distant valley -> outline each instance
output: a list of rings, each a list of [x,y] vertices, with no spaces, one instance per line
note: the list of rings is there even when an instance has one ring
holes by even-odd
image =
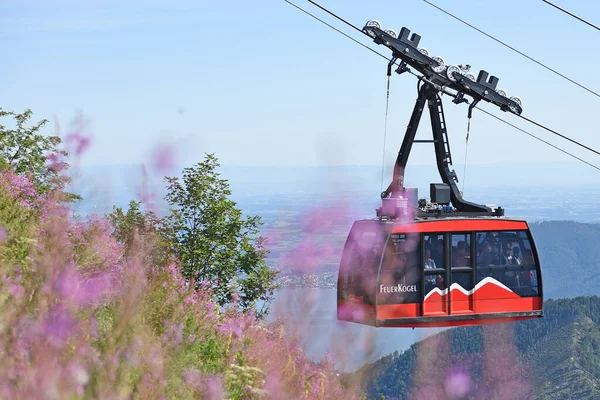
[[[223,167],[222,176],[230,180],[232,197],[247,215],[260,215],[264,225],[261,233],[268,238],[269,265],[281,271],[280,284],[284,287],[310,287],[335,288],[340,254],[353,220],[374,217],[376,208],[380,205],[379,194],[382,169],[375,167],[339,167],[272,169],[257,167]],[[505,208],[507,216],[528,220],[540,248],[542,265],[547,278],[546,295],[550,297],[562,297],[586,293],[597,293],[592,284],[599,257],[592,238],[597,238],[600,210],[597,200],[600,196],[600,184],[584,183],[590,176],[579,174],[575,167],[538,168],[485,166],[471,169],[465,197],[476,202],[500,205]],[[141,179],[141,168],[133,166],[122,168],[117,166],[85,170],[76,182],[86,199],[75,207],[81,214],[109,211],[113,205],[125,208],[130,200],[137,199],[142,192],[154,194],[154,202],[159,213],[165,213],[164,186],[160,177],[151,176]],[[431,169],[416,166],[407,184],[418,183],[420,197],[428,197],[428,187],[422,182],[437,181]],[[327,257],[312,249],[315,253],[310,265],[298,265],[297,252],[306,253],[306,247],[311,241],[329,249]],[[560,187],[544,183],[552,180],[564,182]],[[569,221],[589,224],[580,226],[556,221]],[[493,183],[486,178],[495,176]],[[564,279],[568,270],[570,278]]]
[[[230,168],[224,177],[231,178],[232,197],[246,214],[261,216],[264,223],[262,232],[268,239],[268,247],[271,251],[267,264],[281,271],[279,282],[283,288],[276,295],[270,318],[283,318],[289,321],[289,328],[296,332],[306,352],[318,360],[328,351],[335,355],[341,370],[351,371],[396,351],[400,354],[412,344],[443,330],[437,329],[399,330],[374,328],[337,321],[335,292],[340,254],[353,220],[373,217],[379,204],[378,195],[381,169],[356,167],[337,171],[331,168],[325,173],[317,169],[299,170],[277,170],[270,174],[268,170]],[[526,178],[513,179],[520,174],[518,168],[513,168],[499,178],[497,187],[491,184],[478,186],[492,170],[480,169],[481,178],[469,180],[466,197],[473,201],[503,205],[508,216],[528,219],[540,254],[544,276],[544,299],[600,295],[600,289],[595,283],[600,273],[600,210],[597,200],[600,196],[600,184],[583,184],[584,175],[576,175],[572,185],[563,185],[560,190],[550,184],[552,171],[535,185],[528,186]],[[79,180],[85,199],[75,210],[82,214],[109,211],[113,204],[125,208],[130,200],[137,199],[142,191],[155,193],[156,208],[160,214],[166,210],[161,198],[165,194],[159,178],[149,179],[144,190],[138,167],[126,173],[117,170],[95,176],[89,175]],[[428,196],[427,186],[420,187],[420,197]],[[543,318],[558,328],[556,320]],[[567,326],[561,332],[571,332]]]

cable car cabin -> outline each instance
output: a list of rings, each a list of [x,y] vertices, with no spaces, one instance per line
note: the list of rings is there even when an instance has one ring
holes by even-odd
[[[453,218],[419,220],[405,224],[393,221],[371,220],[355,221],[344,247],[338,279],[338,319],[379,327],[434,327],[463,326],[496,323],[542,317],[543,296],[540,264],[532,236],[526,221],[497,218]]]

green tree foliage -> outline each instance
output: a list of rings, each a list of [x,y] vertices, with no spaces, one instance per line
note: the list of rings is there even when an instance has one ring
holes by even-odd
[[[146,238],[131,238],[130,232],[144,226],[145,214],[134,201],[127,212],[114,212],[120,227],[116,230],[108,219],[93,214],[76,219],[69,207],[58,207],[52,196],[38,196],[28,178],[10,171],[0,174],[0,270],[2,274],[0,289],[0,350],[2,354],[0,399],[228,399],[235,400],[266,399],[355,399],[354,390],[341,388],[332,362],[313,363],[301,350],[296,339],[288,339],[281,324],[257,321],[252,313],[241,314],[234,307],[222,311],[214,301],[209,284],[196,289],[183,279],[177,260],[163,268],[151,268],[143,264]],[[114,237],[120,235],[124,243],[119,243]]]
[[[11,168],[17,175],[29,176],[35,184],[38,193],[44,193],[52,188],[63,189],[69,183],[69,179],[60,173],[69,166],[59,159],[67,156],[67,152],[57,149],[62,142],[59,136],[44,136],[39,132],[48,121],[44,119],[30,126],[28,123],[32,116],[32,111],[28,109],[21,113],[17,113],[0,109],[0,117],[14,117],[14,128],[10,128],[0,123],[0,172]],[[65,193],[67,201],[81,200],[81,196],[71,193]],[[54,162],[49,166],[48,159],[49,154],[54,158]]]
[[[240,209],[236,208],[236,203],[227,197],[231,195],[228,182],[220,177],[216,170],[219,165],[217,158],[211,154],[207,154],[204,161],[183,170],[182,179],[175,177],[165,177],[168,183],[166,199],[170,207],[170,214],[164,220],[164,231],[172,244],[174,253],[181,261],[185,278],[199,285],[204,281],[209,281],[215,284],[215,296],[218,303],[224,305],[234,301],[235,295],[239,296],[239,305],[244,309],[252,307],[259,301],[269,303],[276,287],[274,281],[277,273],[266,266],[265,261],[268,252],[265,248],[265,239],[259,235],[259,228],[262,224],[259,216],[249,216],[244,218]]]
[[[146,257],[145,261],[145,265],[157,267],[165,266],[170,261],[171,255],[169,242],[165,236],[161,233],[162,221],[156,214],[151,211],[143,211],[141,201],[130,201],[128,211],[122,211],[124,210],[113,205],[113,210],[108,217],[114,227],[113,237],[120,243],[124,245],[126,258],[131,254],[132,248],[137,239],[141,242],[145,249],[144,253]]]
[[[35,234],[35,229],[34,225],[36,219],[33,211],[19,204],[18,200],[11,196],[0,186],[0,270],[6,275],[13,265],[25,265],[26,260]]]

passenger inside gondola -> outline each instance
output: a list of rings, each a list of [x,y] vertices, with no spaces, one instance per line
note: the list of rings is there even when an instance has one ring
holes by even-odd
[[[430,238],[431,247],[430,245],[431,255],[436,264],[437,268],[444,268],[444,262],[443,264],[444,257],[443,252],[444,254],[443,247],[443,235],[431,235]]]
[[[437,282],[435,274],[429,274],[425,271],[425,293],[427,293],[436,286]],[[435,269],[436,267],[435,261],[431,257],[431,252],[428,248],[425,252],[424,268],[425,270],[430,269]]]
[[[487,233],[485,240],[478,245],[477,264],[477,281],[481,281],[487,277],[491,277],[499,281],[502,281],[504,270],[500,268],[499,257],[499,249],[498,247],[497,232]]]
[[[528,295],[537,295],[537,282],[535,268],[535,263],[531,249],[525,249],[522,254],[524,255],[522,264],[526,269],[521,272],[520,277],[521,285],[523,288],[523,294]]]
[[[453,260],[452,267],[466,267],[470,264],[469,260],[470,256],[468,248],[466,242],[461,240],[457,244],[456,249],[453,253]]]
[[[515,264],[513,259],[512,252],[512,246],[510,242],[506,242],[504,245],[503,250],[504,250],[502,255],[500,259],[501,263],[501,265],[513,265]]]
[[[503,248],[504,250],[500,260],[502,266],[508,266],[517,265],[515,260],[513,256],[513,248],[511,242],[505,242]],[[501,282],[512,290],[515,290],[519,285],[518,273],[514,270],[505,270],[503,278]]]
[[[431,252],[428,248],[425,252],[425,256],[424,267],[426,269],[433,269],[437,268],[435,262],[431,257]]]
[[[523,260],[521,256],[520,255],[520,247],[518,246],[516,246],[512,248],[513,254],[513,259],[515,262],[515,264],[520,265],[523,263]]]

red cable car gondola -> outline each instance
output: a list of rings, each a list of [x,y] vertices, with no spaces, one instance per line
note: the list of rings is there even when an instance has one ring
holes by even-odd
[[[409,41],[406,27],[395,38],[375,24],[367,24],[363,30],[379,44],[384,44],[393,50],[394,56],[388,67],[388,77],[397,57],[404,61],[396,72],[401,73],[407,70],[407,63],[418,68],[423,75],[420,80],[419,94],[394,169],[393,181],[382,195],[382,204],[375,219],[356,221],[351,228],[343,251],[338,278],[338,319],[380,327],[439,327],[477,325],[543,317],[543,297],[541,268],[533,238],[526,221],[506,218],[502,207],[490,207],[465,201],[457,186],[458,179],[450,167],[452,163],[440,92],[453,95],[455,103],[465,102],[464,93],[475,98],[469,108],[469,117],[478,101],[485,100],[518,114],[522,111],[520,103],[494,91],[498,80],[494,76],[487,82],[487,72],[481,71],[476,82],[466,78],[455,70],[449,73],[440,70],[438,64],[416,48],[420,39],[415,33]],[[431,184],[431,203],[418,199],[417,190],[403,187],[404,173],[412,143],[427,142],[434,144],[438,168],[443,184]],[[414,140],[425,102],[429,109],[434,140]],[[446,88],[456,89],[456,94],[447,93]]]
[[[338,284],[338,319],[376,326],[401,327],[436,327],[470,325],[512,321],[542,316],[542,286],[539,261],[531,233],[525,221],[500,218],[457,218],[425,219],[404,223],[395,221],[365,220],[355,222],[351,230],[342,256]]]

